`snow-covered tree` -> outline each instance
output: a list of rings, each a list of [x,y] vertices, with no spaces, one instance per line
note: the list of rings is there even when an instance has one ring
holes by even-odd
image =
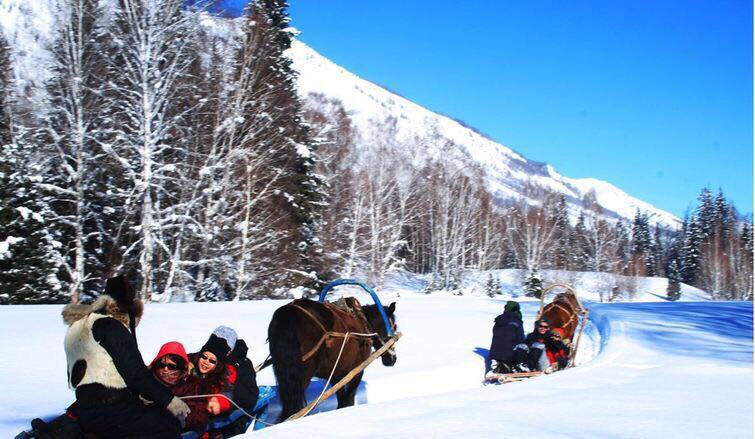
[[[49,228],[50,201],[40,189],[40,166],[33,147],[27,142],[26,130],[16,124],[11,77],[11,62],[8,47],[4,39],[0,36],[0,141],[0,238],[0,303],[52,303],[65,301],[67,292],[58,275],[61,261],[60,244],[54,230]]]
[[[667,289],[667,298],[672,301],[680,300],[681,295],[681,289],[680,285],[681,281],[681,271],[678,263],[676,259],[672,259],[671,263],[667,269],[668,284]]]
[[[107,189],[102,178],[104,154],[98,144],[103,128],[99,122],[103,109],[101,95],[104,91],[102,55],[97,25],[102,14],[97,0],[63,0],[59,4],[57,37],[52,48],[53,58],[52,78],[48,86],[50,110],[46,117],[42,136],[48,149],[44,187],[54,200],[54,223],[47,226],[59,228],[65,235],[67,257],[62,264],[70,280],[70,296],[73,303],[78,302],[86,283],[99,280],[105,267],[106,247],[112,246],[106,233],[108,217]]]
[[[541,200],[539,204],[533,205],[525,201],[518,203],[513,210],[510,220],[510,224],[506,231],[509,245],[516,255],[519,264],[530,272],[539,268],[547,255],[552,253],[557,244],[556,235],[558,228],[557,217],[552,215],[554,205],[558,202],[558,198],[554,194],[537,187],[532,187],[528,189],[531,194],[530,198]]]
[[[617,264],[615,257],[621,237],[617,231],[614,225],[604,218],[603,209],[596,203],[591,206],[589,213],[589,224],[584,233],[586,264],[588,270],[598,272],[607,272],[614,271]]]
[[[585,216],[584,212],[581,212],[576,223],[569,236],[570,250],[571,248],[570,269],[577,271],[587,271],[589,262],[588,243],[588,233]]]
[[[488,273],[488,276],[486,281],[484,290],[486,295],[492,298],[496,296],[501,294],[501,288],[500,279],[496,276],[494,277],[492,273]]]
[[[655,276],[654,270],[655,264],[653,257],[652,244],[652,238],[647,214],[642,212],[638,209],[636,212],[632,228],[631,249],[632,261],[631,263],[632,275],[637,276]]]
[[[537,269],[532,269],[528,271],[523,287],[524,293],[527,297],[532,297],[539,298],[542,296],[544,289],[542,278],[540,274]]]
[[[700,245],[702,241],[702,233],[697,215],[693,215],[686,220],[683,228],[682,261],[682,274],[684,282],[691,285],[696,285],[700,266]]]
[[[618,221],[616,227],[616,239],[617,243],[614,254],[614,258],[616,262],[616,266],[614,272],[621,275],[628,275],[629,273],[631,256],[631,240],[626,226],[622,221]]]
[[[166,269],[170,256],[172,230],[178,218],[175,214],[176,195],[182,182],[180,176],[185,152],[180,146],[181,127],[187,114],[193,109],[180,106],[180,96],[186,92],[187,79],[192,60],[189,46],[192,42],[189,15],[182,13],[182,2],[178,0],[119,0],[113,15],[113,24],[110,30],[112,46],[107,52],[109,85],[110,127],[113,133],[112,144],[104,144],[105,151],[120,165],[119,173],[123,181],[119,186],[124,213],[128,214],[121,229],[123,245],[123,259],[137,259],[141,279],[140,295],[148,301],[158,289],[158,275]]]

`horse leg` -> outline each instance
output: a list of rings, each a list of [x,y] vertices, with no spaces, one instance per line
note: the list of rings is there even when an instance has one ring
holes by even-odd
[[[285,306],[278,309],[274,314],[268,329],[268,336],[274,374],[278,385],[278,394],[281,402],[282,410],[278,423],[283,421],[306,405],[305,394],[306,384],[308,383],[301,357],[300,344],[297,332],[298,320],[293,307]]]
[[[336,392],[338,403],[338,408],[353,406],[355,402],[355,397],[360,383],[362,378],[363,372],[357,375],[348,383],[342,388]]]

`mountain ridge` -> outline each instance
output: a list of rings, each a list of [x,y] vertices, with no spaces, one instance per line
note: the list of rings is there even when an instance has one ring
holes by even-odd
[[[361,145],[368,145],[373,137],[369,132],[375,120],[392,116],[398,120],[399,142],[407,145],[419,139],[419,147],[430,146],[435,129],[443,140],[451,141],[463,153],[469,156],[484,169],[489,192],[500,201],[526,198],[521,189],[530,182],[565,195],[574,215],[585,207],[582,203],[583,198],[592,196],[605,211],[606,216],[631,221],[637,209],[648,213],[653,222],[675,230],[681,228],[681,220],[674,215],[628,194],[611,183],[594,178],[570,178],[559,173],[548,163],[529,160],[520,153],[459,121],[450,116],[433,111],[374,82],[360,77],[323,56],[300,40],[295,40],[289,52],[295,70],[299,72],[298,84],[300,96],[307,100],[311,94],[321,94],[340,101],[363,138]]]

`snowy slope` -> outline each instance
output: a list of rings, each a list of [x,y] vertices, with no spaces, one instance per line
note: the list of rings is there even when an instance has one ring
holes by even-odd
[[[665,293],[669,279],[660,277],[631,277],[601,272],[580,272],[560,270],[541,270],[541,277],[545,286],[556,283],[569,285],[576,290],[581,299],[599,302],[607,301],[614,287],[618,288],[618,297],[616,301],[660,302],[667,301]],[[463,273],[461,281],[461,290],[464,295],[480,296],[485,295],[485,285],[491,275],[500,282],[502,294],[519,299],[522,294],[522,286],[528,271],[521,269],[502,269],[479,272],[472,271]],[[681,301],[698,301],[711,300],[710,294],[693,286],[681,283]],[[419,283],[415,289],[423,290],[430,281],[430,275],[422,275],[406,274],[409,278]],[[391,288],[396,282],[399,289],[405,281],[404,275],[397,273],[390,276],[387,285]],[[556,289],[553,294],[561,293],[563,289]],[[451,294],[439,291],[432,294]]]
[[[506,298],[456,297],[417,294],[422,281],[408,278],[401,284],[392,285],[389,292],[380,292],[384,303],[397,300],[398,327],[404,335],[398,346],[398,363],[390,369],[377,362],[367,369],[356,407],[333,412],[334,401],[328,401],[318,415],[255,433],[275,437],[594,437],[752,437],[752,302],[709,302],[588,304],[591,314],[578,357],[579,367],[553,375],[505,386],[483,386],[481,381],[493,318],[501,311]],[[12,437],[35,417],[48,417],[60,412],[74,397],[66,387],[65,361],[62,345],[65,328],[60,319],[60,306],[0,306],[0,437]],[[274,310],[286,301],[169,304],[149,305],[138,331],[140,351],[150,360],[164,341],[181,340],[191,352],[199,348],[215,325],[233,325],[250,345],[253,361],[258,364],[267,356],[266,328]],[[525,327],[531,328],[538,303],[524,301]],[[259,384],[275,384],[270,368],[260,373]],[[322,383],[312,384],[308,399],[315,398]],[[335,291],[348,295],[348,289]],[[274,416],[279,407],[271,407]],[[545,414],[551,422],[542,422]]]
[[[445,116],[433,112],[366,80],[362,79],[332,62],[301,42],[295,41],[289,53],[295,69],[300,73],[298,81],[300,95],[306,99],[318,94],[340,101],[361,137],[359,148],[368,148],[381,143],[380,136],[386,135],[375,125],[394,118],[398,127],[394,144],[415,150],[414,160],[418,164],[424,160],[438,158],[462,160],[466,158],[481,166],[486,173],[488,188],[495,197],[502,200],[522,197],[525,186],[530,182],[564,194],[575,210],[582,207],[581,200],[587,195],[592,196],[611,216],[632,219],[637,209],[650,213],[651,221],[677,230],[681,224],[679,218],[627,194],[610,183],[590,178],[572,179],[559,174],[551,165],[530,161],[513,150],[482,135]],[[455,149],[447,151],[444,147],[451,143]]]

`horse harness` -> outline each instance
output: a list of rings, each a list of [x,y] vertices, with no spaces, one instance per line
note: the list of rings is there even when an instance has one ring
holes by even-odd
[[[553,307],[557,308],[566,313],[570,316],[569,320],[565,323],[561,327],[565,327],[567,326],[577,317],[577,313],[575,312],[571,312],[567,309],[558,303],[557,302],[553,302],[548,305],[552,305]],[[543,314],[545,314],[545,310],[544,309]]]
[[[289,305],[296,308],[301,311],[317,324],[323,332],[323,334],[313,348],[312,348],[302,356],[302,362],[305,362],[315,354],[326,340],[332,337],[344,338],[351,337],[361,338],[370,340],[374,337],[380,335],[376,332],[370,333],[361,333],[329,331],[325,327],[316,316],[312,314],[309,310],[294,303],[290,303]],[[367,324],[366,319],[363,323]]]

